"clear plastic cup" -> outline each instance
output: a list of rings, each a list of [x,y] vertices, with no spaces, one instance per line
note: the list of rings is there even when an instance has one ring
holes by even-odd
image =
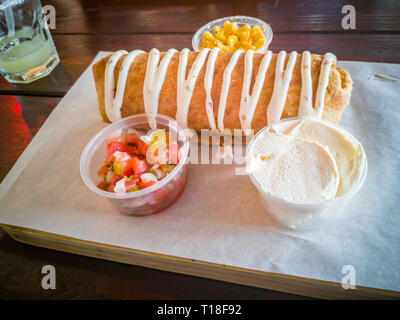
[[[231,22],[236,22],[239,27],[246,24],[250,25],[252,27],[256,25],[261,28],[265,36],[265,45],[256,51],[258,53],[263,53],[267,52],[269,45],[271,42],[273,37],[273,33],[271,28],[269,24],[262,20],[253,17],[245,16],[231,16],[217,19],[210,22],[204,25],[196,31],[192,39],[192,46],[195,51],[200,51],[202,38],[205,32],[208,31],[212,32],[214,27],[218,26],[222,27],[225,20],[229,20]]]
[[[186,184],[187,172],[186,164],[189,150],[189,141],[184,131],[174,119],[161,115],[153,115],[140,114],[124,118],[109,125],[94,136],[85,147],[81,156],[80,163],[80,171],[82,179],[89,188],[98,195],[109,199],[120,212],[127,214],[140,216],[153,214],[162,211],[176,201],[182,193]],[[126,128],[146,130],[150,130],[148,118],[152,117],[155,121],[157,128],[168,130],[173,138],[178,144],[180,151],[180,160],[176,167],[164,178],[153,185],[147,188],[133,192],[125,193],[115,193],[102,190],[96,186],[102,181],[97,172],[99,168],[103,165],[107,152],[107,140],[115,131]]]
[[[284,226],[292,229],[307,230],[321,228],[327,225],[334,218],[338,216],[343,209],[346,203],[359,191],[366,180],[368,169],[367,159],[364,150],[362,150],[364,154],[362,168],[359,179],[347,193],[342,196],[333,199],[329,201],[317,204],[305,204],[293,203],[282,199],[264,190],[252,174],[253,173],[249,173],[249,177],[258,190],[263,204],[267,212],[276,220]],[[256,134],[250,142],[246,150],[246,160],[251,153],[252,147],[257,138],[266,130],[271,127],[288,124],[291,122],[301,121],[302,117],[285,119],[265,127]],[[356,138],[343,128],[328,121],[320,120],[338,129],[351,139],[361,144]]]

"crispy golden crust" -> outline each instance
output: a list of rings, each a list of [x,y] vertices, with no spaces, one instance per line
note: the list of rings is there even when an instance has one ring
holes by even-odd
[[[352,81],[348,72],[344,69],[337,68],[335,64],[330,71],[329,82],[325,98],[325,106],[323,118],[336,123],[339,122],[345,108],[349,103],[352,89]],[[148,57],[148,53],[137,57],[131,66],[128,76],[122,109],[122,116],[124,117],[139,113],[144,113],[143,86]],[[232,129],[240,129],[239,111],[244,70],[244,55],[241,56],[232,74],[224,121],[225,128]],[[159,98],[159,113],[175,118],[177,106],[177,73],[180,53],[176,53],[171,60]],[[189,109],[188,120],[188,126],[197,131],[210,128],[205,109],[206,94],[204,87],[204,77],[206,65],[205,63],[197,79]],[[277,54],[274,54],[270,63],[252,122],[252,126],[256,132],[267,125],[266,110],[273,91]],[[297,117],[301,88],[301,55],[298,55],[290,84],[282,118]],[[214,103],[214,114],[217,119],[219,100],[224,71],[231,57],[231,53],[225,52],[220,52],[216,62],[211,95]],[[93,72],[98,98],[100,112],[104,121],[109,122],[105,112],[104,101],[104,85],[105,69],[109,55],[93,65]],[[312,54],[311,70],[313,89],[313,101],[314,101],[318,82],[321,64],[323,56]],[[251,89],[254,83],[263,54],[254,54],[254,62]],[[188,73],[198,53],[190,51],[187,68]],[[121,58],[115,69],[115,79],[118,79],[118,74],[123,58]],[[161,58],[165,55],[163,51]]]

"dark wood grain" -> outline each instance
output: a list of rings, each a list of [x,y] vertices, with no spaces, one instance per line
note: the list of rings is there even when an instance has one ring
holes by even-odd
[[[118,49],[132,50],[137,49],[149,50],[154,47],[164,50],[174,47],[180,49],[187,47],[191,48],[192,34],[155,34],[151,35],[139,34],[127,34],[125,35],[54,35],[55,43],[61,58],[61,64],[48,76],[29,84],[9,84],[4,78],[0,77],[0,93],[16,95],[41,95],[62,97],[87,67],[99,51],[114,51]],[[400,63],[400,35],[388,34],[382,35],[370,34],[300,34],[296,35],[284,34],[273,39],[269,48],[275,52],[282,50],[293,50],[300,51],[309,50],[316,53],[334,52],[339,59],[346,60],[355,60]]]
[[[295,1],[291,0],[248,1],[220,1],[195,0],[189,1],[151,1],[111,0],[103,1],[87,0],[83,1],[73,0],[66,1],[60,0],[47,0],[42,3],[55,5],[57,16],[57,26],[53,33],[93,33],[156,33],[160,31],[174,33],[192,33],[204,24],[214,19],[234,15],[247,15],[262,19],[270,24],[276,34],[291,32],[343,32],[341,21],[344,16],[341,12],[343,5],[353,4],[355,8],[357,21],[356,32],[389,32],[400,31],[400,2],[389,0],[372,1],[358,0],[340,0],[336,1],[328,0]]]
[[[305,297],[212,280],[117,263],[59,252],[18,243],[0,229],[0,299],[310,299]],[[43,290],[41,286],[42,275],[41,270],[43,266],[50,264],[56,268],[56,290]]]

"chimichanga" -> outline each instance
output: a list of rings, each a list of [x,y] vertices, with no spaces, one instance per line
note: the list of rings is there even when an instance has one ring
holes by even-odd
[[[238,50],[234,53],[207,49],[195,52],[184,49],[180,52],[173,49],[161,53],[155,48],[148,53],[138,50],[128,53],[122,50],[107,56],[93,65],[93,72],[98,98],[100,112],[104,121],[108,122],[139,113],[159,113],[175,118],[183,126],[199,131],[203,129],[213,129],[217,131],[224,129],[252,129],[256,132],[268,124],[280,119],[305,115],[318,116],[336,123],[340,121],[344,109],[349,103],[352,87],[351,77],[345,69],[336,68],[336,57],[329,53],[322,55],[311,54],[307,51],[300,55],[295,52],[288,54],[282,50],[279,54],[274,54],[270,51],[264,54]]]

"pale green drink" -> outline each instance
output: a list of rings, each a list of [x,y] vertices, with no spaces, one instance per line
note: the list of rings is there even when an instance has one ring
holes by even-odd
[[[43,28],[41,21],[42,16],[40,2],[36,0],[31,0],[27,1],[17,1],[13,8],[10,8],[11,4],[6,8],[7,3],[3,4],[3,19],[7,23],[8,30],[2,30],[3,34],[0,38],[0,70],[4,77],[10,82],[15,82],[28,83],[49,74],[59,62],[59,58],[55,48],[50,34],[47,28]],[[32,15],[27,14],[31,19],[24,25],[21,24],[21,16],[16,19],[15,14],[26,15],[26,9],[22,6],[28,4],[31,9],[33,4],[35,11]]]

